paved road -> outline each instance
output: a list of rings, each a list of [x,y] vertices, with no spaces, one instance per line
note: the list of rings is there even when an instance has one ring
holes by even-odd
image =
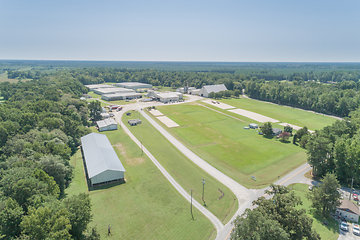
[[[165,177],[173,186],[186,200],[190,202],[191,201],[191,197],[188,192],[183,189],[179,183],[175,181],[175,180],[165,169],[150,152],[142,144],[130,131],[127,127],[121,120],[122,114],[124,112],[119,112],[115,113],[115,120],[121,125],[121,126],[125,132],[143,151],[150,159]],[[209,219],[215,227],[217,231],[217,239],[219,234],[224,227],[224,226],[220,220],[200,203],[193,199],[192,201],[194,206]]]

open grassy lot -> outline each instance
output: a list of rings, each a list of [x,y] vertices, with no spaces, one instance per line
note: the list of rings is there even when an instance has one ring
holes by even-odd
[[[167,128],[171,133],[184,143],[192,150],[219,170],[230,176],[235,180],[249,188],[260,188],[265,186],[276,180],[278,176],[282,176],[306,161],[306,155],[303,149],[290,143],[283,143],[276,139],[268,139],[258,134],[256,130],[246,130],[242,128],[250,123],[248,122],[243,122],[229,117],[195,104],[183,104],[179,105],[165,106],[157,107],[160,111],[180,125],[180,127],[172,128]],[[256,176],[256,181],[252,180],[251,176]]]
[[[290,188],[294,190],[296,195],[300,197],[303,203],[304,204],[298,207],[304,209],[305,209],[307,213],[313,220],[313,227],[316,231],[316,232],[320,234],[321,239],[331,240],[335,240],[338,239],[338,231],[339,227],[337,222],[332,218],[330,217],[326,219],[316,214],[314,209],[311,206],[311,202],[306,196],[309,191],[308,189],[308,185],[304,184],[294,184],[289,186]],[[327,226],[322,223],[326,221],[328,224]]]
[[[252,99],[244,98],[238,99],[226,99],[219,101],[233,106],[239,108],[258,113],[278,120],[284,122],[296,125],[301,127],[306,126],[312,130],[320,129],[335,122],[337,119],[330,117],[326,116],[299,109],[292,108],[287,106],[282,106]]]
[[[167,181],[150,160],[141,154],[141,150],[132,142],[121,129],[119,130],[106,133],[114,147],[126,170],[125,177],[127,183],[89,192],[86,184],[81,152],[79,151],[72,157],[71,163],[74,167],[74,178],[70,186],[65,192],[69,195],[84,192],[89,193],[92,202],[93,224],[96,225],[101,235],[102,239],[194,239],[213,239],[215,236],[215,230],[211,222],[198,211],[194,209],[195,220],[193,221],[190,214],[190,205]],[[109,224],[111,224],[112,236],[107,237],[107,229]]]
[[[169,142],[144,118],[137,112],[130,111],[134,114],[130,116],[123,115],[123,121],[126,125],[128,119],[139,118],[143,121],[141,125],[130,127],[129,128],[132,132],[142,143],[157,159],[184,189],[193,189],[193,196],[198,202],[202,203],[202,178],[205,178],[205,201],[208,209],[224,223],[228,222],[232,216],[236,211],[238,203],[234,194],[227,188],[209,175],[188,159]]]

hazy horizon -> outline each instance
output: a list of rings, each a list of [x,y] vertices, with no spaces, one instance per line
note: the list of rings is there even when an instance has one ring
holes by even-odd
[[[342,2],[333,0],[305,1],[287,1],[283,0],[271,1],[260,0],[256,1],[181,1],[177,2],[159,1],[120,1],[110,0],[105,2],[80,0],[75,2],[67,0],[59,2],[40,0],[35,1],[13,0],[0,0],[1,15],[0,20],[3,36],[0,40],[0,59],[7,60],[111,61],[182,62],[297,62],[360,62],[360,32],[358,31],[360,20],[358,12],[360,1],[352,0]]]

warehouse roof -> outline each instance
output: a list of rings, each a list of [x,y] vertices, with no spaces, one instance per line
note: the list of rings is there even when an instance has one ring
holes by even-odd
[[[163,93],[159,93],[155,94],[158,96],[156,97],[163,98],[169,98],[178,97],[182,96],[182,94],[178,92],[165,92]]]
[[[125,88],[115,87],[111,87],[113,88],[105,88],[95,89],[95,91],[100,93],[103,94],[117,93],[120,92],[135,92],[134,90]]]
[[[202,87],[209,93],[214,92],[216,93],[222,91],[226,91],[227,89],[225,85],[223,84],[220,84],[216,85],[207,85]]]
[[[125,172],[125,169],[119,159],[111,144],[106,135],[101,134],[97,133],[91,133],[81,138],[81,142],[87,169],[88,177],[91,178],[103,172],[108,170],[121,171]]]
[[[114,86],[106,84],[92,84],[88,85],[84,85],[88,88],[91,89],[108,88],[113,88]]]
[[[111,118],[106,118],[108,119],[101,120],[96,122],[98,127],[100,128],[108,126],[113,124],[117,124],[115,120]]]
[[[103,96],[108,97],[117,97],[122,96],[120,97],[133,96],[142,96],[142,94],[134,92],[118,92],[114,93],[108,94],[103,94]]]
[[[143,87],[145,88],[150,87],[151,89],[152,85],[151,84],[136,82],[123,82],[119,83],[114,84],[118,86],[134,87]]]

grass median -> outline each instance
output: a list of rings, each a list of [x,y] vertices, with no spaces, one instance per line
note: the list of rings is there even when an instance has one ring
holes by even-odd
[[[202,179],[205,178],[205,185],[204,198],[207,208],[224,223],[228,222],[235,212],[236,212],[238,205],[235,195],[227,188],[197,166],[180,152],[145,119],[137,112],[131,111],[132,115],[128,116],[124,115],[123,122],[128,125],[127,120],[136,118],[140,118],[143,123],[137,126],[129,127],[130,130],[155,157],[160,163],[183,188],[188,191],[193,190],[193,196],[198,202],[202,203]]]

